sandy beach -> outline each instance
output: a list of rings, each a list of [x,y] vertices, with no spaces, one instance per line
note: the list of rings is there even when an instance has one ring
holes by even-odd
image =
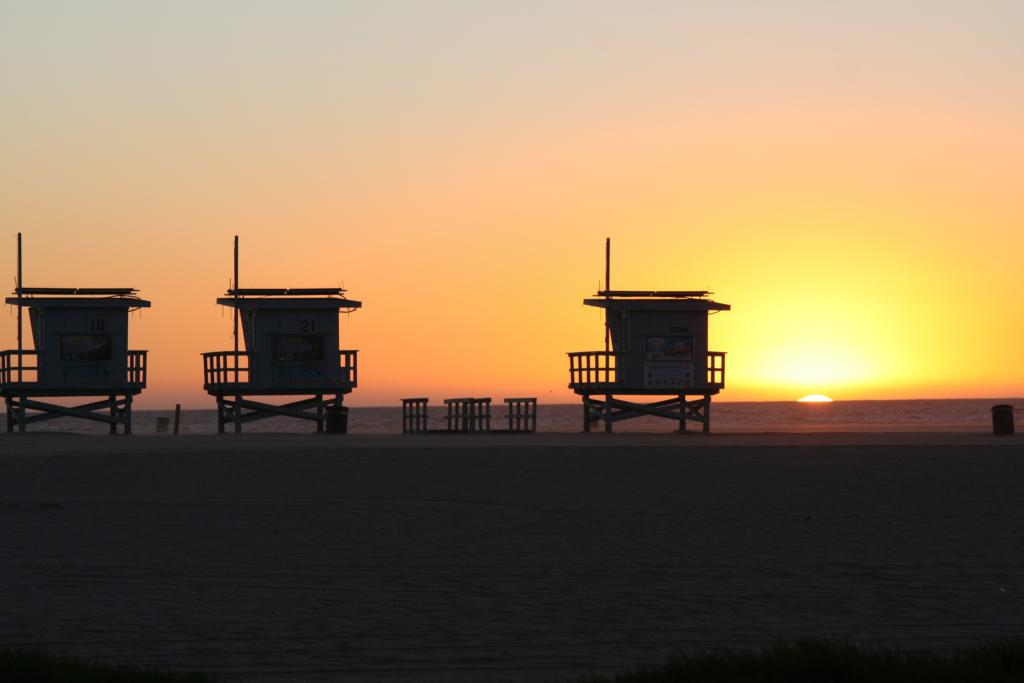
[[[695,644],[754,646],[778,637],[813,635],[912,645],[951,645],[989,636],[1024,633],[1024,439],[934,432],[874,434],[563,435],[443,437],[254,435],[213,437],[103,437],[42,434],[0,435],[0,574],[3,578],[0,642],[81,656],[214,672],[245,680],[429,681],[554,681],[657,662]]]

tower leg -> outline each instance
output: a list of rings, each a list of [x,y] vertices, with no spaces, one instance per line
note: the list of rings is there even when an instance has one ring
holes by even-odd
[[[13,402],[10,397],[5,397],[5,404],[6,410],[5,414],[6,420],[6,430],[8,433],[13,432],[14,425]]]
[[[317,410],[316,429],[316,433],[323,433],[324,429],[324,401],[322,395],[316,395],[317,401],[316,412]]]
[[[604,415],[603,416],[605,422],[604,429],[605,433],[611,433],[613,430],[611,415],[612,410],[611,403],[611,395],[605,395],[605,403],[603,411]]]
[[[242,396],[236,395],[233,407],[233,411],[234,433],[239,434],[242,432],[241,414],[241,404]]]
[[[710,416],[711,396],[705,396],[703,410],[704,417],[703,424],[703,433],[706,434],[710,433]]]
[[[685,395],[679,395],[679,433],[686,433],[687,431],[686,420],[687,408]]]
[[[223,396],[217,396],[216,403],[217,401],[217,425],[219,434],[225,434],[225,412]]]
[[[28,398],[25,396],[19,396],[17,417],[18,423],[18,431],[22,433],[26,431],[26,413],[25,402]]]
[[[334,401],[334,409],[339,411],[339,412],[344,410],[344,394],[336,394]],[[347,434],[348,426],[347,416],[346,415],[344,429],[343,434]]]
[[[591,422],[590,418],[591,408],[589,395],[584,395],[582,400],[583,410],[583,432],[588,433],[590,432]]]
[[[132,410],[133,396],[127,395],[125,401],[125,406],[123,410],[124,424],[124,435],[132,435]]]
[[[118,414],[117,401],[117,396],[108,396],[108,400],[110,403],[110,416],[109,435],[117,435]]]

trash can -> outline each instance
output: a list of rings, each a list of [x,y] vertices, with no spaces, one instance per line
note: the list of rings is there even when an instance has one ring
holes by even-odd
[[[326,425],[326,432],[330,434],[347,434],[348,407],[340,406],[327,409],[325,413]]]
[[[992,414],[993,434],[998,435],[1012,435],[1015,433],[1014,424],[1013,405],[1001,404],[991,407]]]

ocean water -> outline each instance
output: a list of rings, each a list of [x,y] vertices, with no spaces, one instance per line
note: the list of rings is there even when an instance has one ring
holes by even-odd
[[[711,411],[713,432],[916,431],[959,431],[982,432],[991,430],[991,406],[998,404],[1009,404],[1024,410],[1024,398],[973,399],[862,401],[839,401],[828,404],[802,404],[794,402],[713,402]],[[401,406],[391,407],[352,407],[349,414],[349,432],[355,434],[396,434],[401,432]],[[578,432],[582,430],[582,407],[577,404],[539,404],[538,409],[538,432]],[[288,418],[278,417],[243,425],[246,432],[308,433],[314,431],[314,423]],[[183,410],[181,424],[182,434],[216,434],[216,410]],[[107,425],[66,418],[60,418],[29,426],[30,431],[53,431],[104,434]],[[673,432],[678,424],[666,419],[643,417],[614,424],[616,432]],[[173,418],[173,410],[135,410],[133,430],[138,434],[155,434],[158,417]],[[430,428],[444,429],[444,405],[439,403],[430,407]],[[504,404],[493,405],[492,428],[502,428],[507,424]],[[698,430],[700,426],[689,422],[688,429]]]

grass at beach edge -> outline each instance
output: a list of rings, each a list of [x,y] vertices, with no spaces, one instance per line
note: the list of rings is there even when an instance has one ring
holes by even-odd
[[[780,640],[763,649],[702,648],[676,656],[660,667],[645,667],[617,675],[580,677],[575,683],[858,683],[866,682],[937,683],[972,681],[999,683],[1024,681],[1024,637],[1006,637],[952,649],[905,649],[826,639]],[[112,664],[51,654],[41,649],[23,649],[0,647],[0,681],[30,681],[44,683],[57,681],[130,683],[211,683],[225,679],[198,672],[182,673],[127,664]]]
[[[995,639],[953,649],[906,649],[889,646],[860,645],[855,642],[823,639],[779,640],[767,647],[757,650],[721,648],[702,648],[676,656],[660,667],[644,667],[618,675],[593,675],[576,679],[577,683],[858,683],[869,682],[875,683],[946,683],[969,681],[996,683],[1024,681],[1024,636]]]
[[[197,672],[177,672],[128,664],[113,664],[85,659],[54,655],[41,648],[22,648],[0,647],[0,681],[7,683],[19,682],[48,683],[52,682],[101,683],[213,683],[221,679]]]

